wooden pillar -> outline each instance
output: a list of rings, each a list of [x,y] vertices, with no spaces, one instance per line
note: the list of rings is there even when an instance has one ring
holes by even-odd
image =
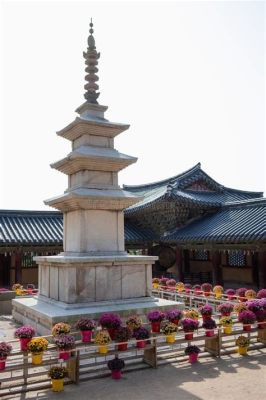
[[[183,282],[184,278],[184,275],[182,265],[182,250],[180,248],[176,248],[176,264],[178,273],[178,277],[179,281]]]
[[[22,283],[22,252],[18,251],[15,255],[15,283]]]
[[[218,250],[212,252],[212,275],[213,285],[217,285],[218,284],[223,285],[221,269],[220,270],[221,262],[221,255],[220,251],[216,251]]]
[[[253,282],[256,287],[259,287],[259,278],[258,261],[258,253],[256,252],[252,254],[252,278]]]
[[[259,289],[264,288],[266,288],[266,251],[259,251],[258,256],[258,285]]]

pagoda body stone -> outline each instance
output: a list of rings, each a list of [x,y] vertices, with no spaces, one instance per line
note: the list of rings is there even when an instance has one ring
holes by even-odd
[[[136,158],[121,153],[114,148],[114,138],[129,128],[127,124],[109,122],[104,115],[107,107],[98,104],[96,67],[99,55],[96,51],[92,28],[88,41],[89,47],[84,55],[87,68],[85,102],[76,110],[79,115],[73,122],[57,133],[61,137],[71,142],[71,152],[65,157],[50,166],[68,176],[68,186],[63,194],[45,201],[46,204],[63,212],[64,218],[64,251],[57,256],[43,257],[34,257],[39,266],[39,295],[33,299],[13,300],[13,316],[21,322],[33,324],[40,334],[48,333],[54,323],[62,320],[75,321],[80,317],[89,314],[96,317],[103,311],[112,310],[124,315],[134,312],[142,313],[152,308],[159,306],[166,308],[176,303],[164,300],[155,299],[151,296],[152,284],[152,264],[156,261],[157,257],[127,255],[124,244],[124,217],[123,210],[141,200],[119,187],[118,180],[118,172],[135,162]]]

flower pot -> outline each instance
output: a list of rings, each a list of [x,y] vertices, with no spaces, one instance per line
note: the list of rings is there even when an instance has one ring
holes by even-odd
[[[85,343],[87,343],[91,342],[92,336],[92,331],[90,330],[82,330],[81,333],[82,342]]]
[[[192,289],[185,289],[185,293],[188,294],[190,294],[191,290]]]
[[[247,355],[247,351],[248,347],[238,347],[238,353],[241,355]]]
[[[58,358],[66,361],[67,360],[70,358],[70,352],[68,351],[61,350],[60,352],[59,350],[59,354]]]
[[[1,357],[0,360],[0,370],[4,370],[6,366],[6,357]]]
[[[99,345],[98,347],[98,351],[100,354],[104,354],[108,353],[108,347],[105,345]]]
[[[178,319],[176,319],[169,322],[176,324],[174,325],[178,325],[180,320]]]
[[[266,321],[262,321],[264,322],[260,322],[256,325],[258,325],[258,329],[265,329],[266,327]]]
[[[196,363],[198,360],[198,353],[192,353],[190,354],[189,355],[189,362],[192,363]]]
[[[109,334],[111,339],[114,340],[115,332],[116,332],[116,328],[107,328],[107,330]]]
[[[157,322],[151,322],[152,332],[155,333],[160,333],[161,322],[159,321],[155,321]]]
[[[222,312],[221,315],[221,317],[228,316],[232,315],[231,314],[230,312]]]
[[[171,335],[166,335],[166,342],[169,343],[174,343],[175,341],[175,334],[169,334]]]
[[[113,370],[112,369],[111,374],[112,379],[121,379],[122,373],[120,370]]]
[[[52,385],[52,391],[55,392],[59,392],[63,391],[64,384],[64,380],[63,378],[61,379],[51,379]]]
[[[158,289],[159,288],[159,284],[157,283],[153,283],[153,287],[154,289]]]
[[[123,351],[127,350],[128,346],[128,343],[120,343],[122,344],[118,344],[118,346],[117,346],[119,351]]]
[[[27,345],[31,340],[31,338],[21,338],[19,339],[20,343],[20,350],[23,351],[27,351]]]
[[[212,318],[212,316],[210,315],[202,315],[203,322],[204,321],[206,321]]]
[[[32,364],[37,365],[38,365],[42,364],[43,358],[43,352],[39,353],[32,353]]]
[[[207,297],[209,297],[211,293],[209,292],[204,292],[204,296]]]
[[[243,324],[243,330],[246,331],[251,331],[251,324]]]
[[[216,292],[215,295],[216,298],[218,299],[222,298],[222,293],[220,292]]]
[[[189,332],[185,333],[185,340],[192,340],[193,338],[193,332]]]
[[[137,348],[144,348],[146,345],[146,341],[144,340],[138,340],[136,344]]]
[[[206,333],[206,337],[210,337],[214,336],[214,330],[207,330]]]
[[[231,334],[232,332],[232,326],[224,326],[223,328],[223,332],[226,334]]]
[[[227,295],[228,300],[232,300],[236,297],[234,295]]]

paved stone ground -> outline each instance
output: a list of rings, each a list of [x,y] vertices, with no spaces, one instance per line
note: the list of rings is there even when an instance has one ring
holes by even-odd
[[[78,385],[73,384],[65,386],[64,391],[60,393],[54,393],[49,390],[41,390],[37,392],[30,392],[19,395],[5,396],[0,399],[18,400],[35,399],[44,400],[48,399],[65,400],[83,400],[87,399],[98,400],[116,400],[120,399],[133,400],[255,400],[263,400],[266,396],[266,348],[259,350],[250,351],[246,357],[235,354],[224,356],[220,359],[209,357],[200,360],[197,364],[191,365],[186,362],[175,364],[160,365],[158,369],[151,369],[126,373],[121,380],[115,381],[110,378],[99,379],[82,383]],[[0,330],[7,335],[4,340],[13,338],[14,327],[11,320],[0,318]]]

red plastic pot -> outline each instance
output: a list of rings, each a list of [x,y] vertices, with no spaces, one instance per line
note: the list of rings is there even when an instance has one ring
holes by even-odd
[[[128,346],[128,344],[126,343],[120,343],[122,344],[118,344],[118,349],[119,351],[123,351],[127,350]]]
[[[115,332],[116,332],[116,328],[108,328],[107,330],[112,340],[114,340]]]
[[[4,370],[6,366],[6,357],[2,357],[1,359],[0,357],[0,370]]]
[[[92,331],[90,330],[82,330],[81,332],[80,330],[81,334],[82,341],[83,343],[87,343],[91,342],[92,336]]]
[[[146,341],[144,340],[138,340],[136,346],[137,344],[137,348],[144,348],[146,345]]]
[[[206,337],[210,337],[214,336],[214,330],[207,330],[206,333]]]
[[[189,355],[189,362],[192,363],[196,363],[198,360],[198,353],[192,353],[190,354]]]
[[[189,332],[185,333],[185,340],[192,340],[193,338],[193,332]]]
[[[152,332],[155,333],[160,333],[161,322],[159,321],[155,321],[157,322],[151,322]]]
[[[111,373],[112,379],[121,379],[122,373],[121,371],[117,370],[112,370]]]
[[[243,330],[246,331],[250,331],[251,329],[251,325],[249,324],[243,324]]]
[[[70,353],[69,351],[65,351],[61,350],[63,351],[59,351],[59,359],[68,360],[70,357]]]
[[[31,338],[21,338],[19,339],[20,343],[20,350],[23,351],[27,351],[27,345],[31,340]]]

